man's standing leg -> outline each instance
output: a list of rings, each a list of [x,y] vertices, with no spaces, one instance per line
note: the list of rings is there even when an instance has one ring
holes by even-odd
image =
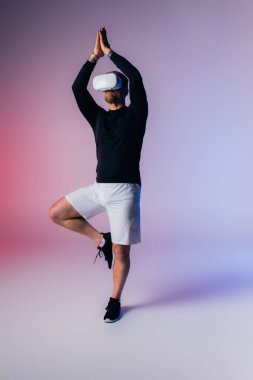
[[[113,288],[112,297],[115,298],[120,299],[122,291],[126,281],[130,268],[130,251],[131,245],[127,245],[117,244],[113,243],[114,260],[113,273]]]
[[[109,301],[107,307],[106,306],[107,311],[104,316],[104,322],[114,322],[120,318],[121,314],[121,304],[120,299],[125,282],[129,272],[130,266],[130,245],[126,245],[118,244],[113,243],[114,260],[113,271],[113,289],[112,296]]]
[[[124,286],[130,270],[130,252],[131,244],[140,242],[140,188],[138,184],[126,183],[120,183],[115,186],[119,188],[113,189],[106,205],[106,208],[109,218],[112,236],[114,258],[113,273],[113,291],[106,309],[108,309],[104,317],[105,322],[114,322],[120,318],[120,314],[121,304],[120,300]],[[129,244],[124,244],[125,241]]]

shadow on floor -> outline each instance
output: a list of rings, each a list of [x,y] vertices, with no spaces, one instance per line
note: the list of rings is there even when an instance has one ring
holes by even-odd
[[[204,300],[212,298],[223,297],[227,295],[230,295],[247,290],[253,289],[253,273],[241,273],[235,274],[224,274],[219,276],[215,276],[186,284],[182,288],[174,289],[169,289],[166,281],[160,280],[160,283],[156,287],[156,291],[157,295],[153,293],[153,299],[147,302],[131,305],[122,306],[122,315],[136,309],[141,309],[150,307],[167,305],[171,304],[180,303],[192,302]]]

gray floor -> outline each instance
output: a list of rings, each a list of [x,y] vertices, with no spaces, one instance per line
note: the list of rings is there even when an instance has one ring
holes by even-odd
[[[122,296],[122,318],[117,322],[109,324],[102,322],[112,285],[112,272],[106,267],[104,259],[99,258],[93,263],[97,251],[89,241],[82,248],[79,239],[73,239],[73,246],[60,247],[55,244],[40,249],[14,253],[15,259],[6,260],[1,276],[1,327],[2,331],[1,346],[3,360],[0,371],[0,380],[66,380],[128,379],[217,380],[251,380],[253,376],[253,256],[252,244],[206,242],[162,243],[156,247],[144,243],[131,247],[131,269]]]

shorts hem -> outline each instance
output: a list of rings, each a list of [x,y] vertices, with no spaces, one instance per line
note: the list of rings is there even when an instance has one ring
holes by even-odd
[[[117,244],[127,245],[131,245],[141,243],[140,239],[139,241],[129,242],[121,242],[123,241],[119,242],[112,241],[112,243]]]

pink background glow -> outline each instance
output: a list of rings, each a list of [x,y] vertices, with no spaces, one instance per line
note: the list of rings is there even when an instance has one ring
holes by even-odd
[[[3,239],[7,244],[31,244],[39,239],[59,238],[57,227],[53,226],[47,216],[48,207],[60,197],[80,186],[88,184],[95,180],[96,159],[94,138],[90,127],[77,108],[71,89],[72,82],[93,48],[97,28],[105,24],[112,49],[129,59],[142,73],[150,108],[141,161],[141,173],[143,181],[142,204],[143,226],[143,240],[150,231],[156,235],[199,237],[226,237],[251,238],[253,222],[252,189],[252,102],[253,88],[251,36],[252,31],[250,3],[220,2],[215,7],[213,2],[165,2],[145,4],[145,19],[141,3],[120,3],[119,7],[109,2],[100,12],[101,3],[55,1],[46,3],[32,2],[2,1],[1,6],[2,51],[2,99],[1,146],[3,173],[2,201]],[[102,58],[95,67],[92,77],[115,67],[107,58]],[[89,88],[99,104],[106,108],[103,97],[92,89],[90,81]],[[107,218],[99,216],[100,223]],[[63,233],[61,240],[69,234]]]

